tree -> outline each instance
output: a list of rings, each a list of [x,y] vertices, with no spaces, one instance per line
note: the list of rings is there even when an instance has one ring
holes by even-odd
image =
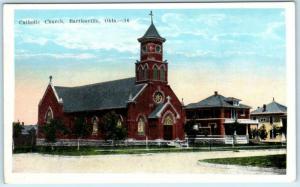
[[[16,138],[20,136],[22,131],[24,128],[24,127],[19,121],[17,122],[13,122],[13,138]]]
[[[46,123],[43,127],[42,130],[45,136],[45,140],[48,142],[56,142],[57,134],[61,133],[63,134],[67,134],[69,131],[66,127],[61,119],[53,119],[49,121],[51,122],[50,123]]]
[[[262,125],[258,130],[258,134],[260,138],[264,140],[265,139],[267,138],[268,133],[265,127],[265,125]]]
[[[87,124],[85,119],[82,117],[78,117],[80,118],[76,118],[74,124],[74,129],[73,133],[74,133],[78,141],[77,148],[78,151],[80,149],[79,140],[81,138],[82,138],[86,137],[90,135],[92,131],[91,125],[89,125]]]
[[[13,122],[13,137],[12,142],[13,140],[12,144],[12,148],[14,151],[15,145],[15,138],[18,138],[20,136],[23,129],[24,127],[22,122],[22,126],[19,121],[17,122]]]
[[[100,129],[103,134],[105,141],[110,140],[124,140],[127,136],[127,131],[125,127],[121,125],[117,125],[121,123],[119,123],[120,117],[113,111],[105,114],[102,118],[100,122]]]
[[[184,130],[187,135],[195,135],[197,134],[197,130],[195,130],[194,126],[196,125],[196,121],[192,119],[192,120],[187,121],[185,125],[184,126]]]
[[[251,139],[254,139],[258,137],[258,131],[255,127],[254,129],[250,129],[250,131],[249,135]]]
[[[197,131],[194,127],[195,127],[196,123],[197,122],[193,119],[188,121],[187,121],[185,125],[184,126],[184,130],[188,137],[189,139],[190,137],[191,143],[192,144],[196,143],[195,142],[195,139],[197,135],[198,132]],[[188,139],[188,143],[190,142]]]

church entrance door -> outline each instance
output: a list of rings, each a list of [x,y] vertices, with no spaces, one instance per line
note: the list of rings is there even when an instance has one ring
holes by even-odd
[[[164,130],[163,128],[164,132],[163,134],[164,136],[164,140],[172,140],[172,136],[173,126],[169,125],[164,125]]]
[[[166,113],[166,114],[163,119],[163,134],[164,140],[172,140],[173,138],[173,133],[174,119],[174,115],[170,112]]]

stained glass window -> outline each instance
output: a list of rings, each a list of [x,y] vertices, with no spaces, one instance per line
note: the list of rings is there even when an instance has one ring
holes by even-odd
[[[140,135],[144,135],[145,133],[145,121],[141,116],[138,121],[138,134]]]
[[[165,117],[164,121],[164,125],[173,125],[174,121],[173,122],[173,117],[169,114]]]
[[[45,119],[46,123],[50,123],[53,118],[53,113],[51,109],[49,108],[46,114],[46,118]]]
[[[95,115],[95,118],[94,116],[92,120],[93,128],[92,134],[96,135],[97,133],[98,135],[98,119]]]

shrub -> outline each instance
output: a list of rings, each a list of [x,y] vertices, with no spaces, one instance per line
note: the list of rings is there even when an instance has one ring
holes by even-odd
[[[265,125],[262,125],[258,130],[258,134],[260,138],[264,140],[265,139],[267,138],[268,133],[265,127]]]
[[[89,137],[87,136],[91,135],[92,131],[92,125],[88,125],[83,117],[80,117],[75,119],[73,132],[76,136],[78,138]]]
[[[23,125],[20,124],[20,122],[13,122],[13,137],[16,138],[20,136],[23,129],[24,128]]]
[[[42,130],[45,136],[45,140],[48,142],[56,142],[57,135],[58,133],[67,134],[69,132],[62,121],[63,120],[57,119],[52,119],[50,122],[43,125]]]
[[[100,129],[103,134],[105,140],[124,140],[127,136],[127,131],[125,127],[123,125],[119,126],[118,127],[118,123],[120,119],[118,115],[113,111],[105,114],[102,118],[100,124]]]

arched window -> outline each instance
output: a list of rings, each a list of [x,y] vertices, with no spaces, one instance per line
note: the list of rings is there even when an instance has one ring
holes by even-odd
[[[139,66],[138,71],[138,76],[139,80],[142,80],[143,78],[143,70],[142,66]]]
[[[118,120],[117,123],[117,127],[122,127],[123,119],[121,115],[120,115]]]
[[[174,123],[174,118],[171,114],[167,114],[164,119],[163,122],[164,125],[173,125]]]
[[[158,70],[157,66],[154,66],[153,71],[153,78],[154,80],[158,80]]]
[[[148,66],[145,66],[144,71],[144,79],[147,80],[148,78]]]
[[[99,121],[97,117],[95,115],[92,119],[92,123],[93,127],[92,133],[93,135],[97,135],[98,133],[98,123]]]
[[[138,135],[145,135],[145,119],[143,117],[139,117],[138,122]]]
[[[165,81],[165,72],[164,68],[161,68],[160,71],[160,80]]]
[[[45,117],[45,121],[46,123],[50,123],[53,118],[53,113],[51,108],[49,107],[48,111],[47,112]]]

